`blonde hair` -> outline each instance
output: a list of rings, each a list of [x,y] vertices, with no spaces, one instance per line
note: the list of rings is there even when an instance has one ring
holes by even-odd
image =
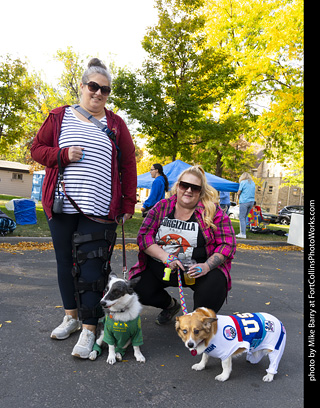
[[[191,174],[197,177],[201,180],[201,191],[199,199],[203,203],[204,207],[204,211],[202,214],[202,218],[207,227],[212,227],[215,231],[217,228],[213,223],[213,218],[216,212],[216,203],[218,203],[218,194],[217,190],[210,186],[207,182],[206,176],[204,171],[201,166],[197,165],[189,168],[185,170],[179,175],[178,179],[173,186],[171,190],[172,194],[176,194],[179,183],[185,174]]]
[[[253,181],[251,176],[248,172],[244,172],[239,178],[239,183],[244,180],[248,180],[250,184],[251,181]]]

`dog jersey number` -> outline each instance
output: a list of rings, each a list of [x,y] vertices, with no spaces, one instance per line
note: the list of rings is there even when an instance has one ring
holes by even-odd
[[[255,320],[250,320],[247,318],[253,318],[254,316],[253,314],[249,313],[243,313],[241,314],[236,314],[236,316],[240,318],[244,329],[245,334],[248,336],[251,334],[259,332],[260,328],[260,327],[259,323]]]
[[[231,316],[236,326],[239,341],[248,341],[252,347],[257,347],[261,342],[265,336],[264,319],[262,315],[258,314],[246,313],[236,314],[235,316]]]

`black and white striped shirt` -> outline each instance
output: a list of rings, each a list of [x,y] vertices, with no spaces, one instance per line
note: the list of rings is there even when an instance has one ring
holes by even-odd
[[[69,106],[65,112],[61,127],[59,142],[59,147],[64,148],[74,146],[79,146],[84,148],[85,157],[79,162],[71,163],[65,168],[64,177],[66,192],[78,205],[85,214],[100,216],[108,215],[111,198],[111,177],[112,145],[110,139],[105,133],[92,123],[85,122],[77,118]],[[64,198],[63,213],[77,213],[76,209],[73,207],[67,198]],[[104,117],[100,121],[106,125],[108,120]],[[56,196],[58,187],[56,186]]]

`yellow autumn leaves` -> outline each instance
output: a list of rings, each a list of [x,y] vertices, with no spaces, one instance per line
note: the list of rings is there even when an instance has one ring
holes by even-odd
[[[26,242],[20,242],[16,244],[4,243],[0,243],[0,250],[11,253],[16,254],[23,254],[24,251],[28,251],[33,250],[42,251],[53,250],[53,246],[52,242],[45,243],[25,241]],[[238,249],[248,250],[263,251],[284,251],[282,252],[291,251],[299,251],[302,249],[299,247],[290,245],[278,246],[247,245],[249,244],[238,243],[237,246]],[[126,250],[130,251],[131,250],[138,251],[138,246],[133,243],[127,243],[126,246]],[[116,244],[114,248],[116,250],[122,250],[122,244]]]

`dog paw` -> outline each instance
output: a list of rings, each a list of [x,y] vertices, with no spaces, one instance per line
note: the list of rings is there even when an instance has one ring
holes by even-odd
[[[97,358],[98,352],[96,350],[92,350],[94,351],[91,351],[89,355],[89,359],[93,361]]]
[[[114,356],[108,356],[107,361],[108,364],[112,365],[116,363],[116,357]]]
[[[121,353],[117,352],[115,358],[117,359],[115,360],[119,362],[122,361],[122,357]]]
[[[145,363],[146,360],[144,356],[140,353],[140,355],[136,355],[135,357],[137,362]]]
[[[226,381],[229,377],[228,375],[221,373],[221,374],[216,376],[215,379],[216,380],[222,382]]]
[[[203,364],[199,363],[198,364],[194,364],[192,367],[193,370],[200,371],[204,369],[205,367]]]
[[[263,377],[263,381],[266,382],[272,382],[274,377],[274,375],[269,373]]]

